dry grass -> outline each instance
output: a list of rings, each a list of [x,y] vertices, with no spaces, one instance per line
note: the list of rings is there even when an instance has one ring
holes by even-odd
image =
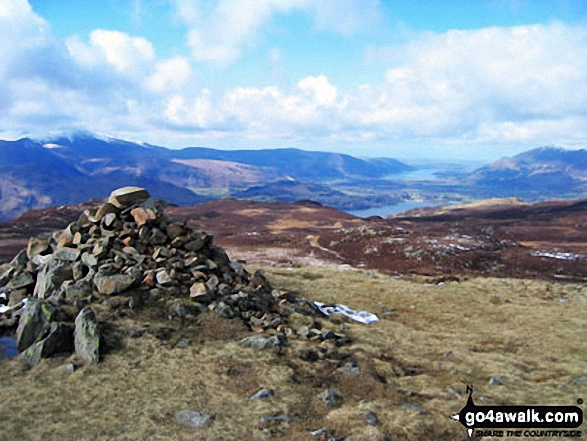
[[[368,326],[339,319],[323,321],[324,327],[345,328],[354,343],[338,348],[333,345],[295,341],[283,351],[243,349],[236,342],[248,332],[240,323],[204,315],[184,332],[191,343],[186,349],[176,349],[148,333],[138,339],[123,338],[124,348],[109,353],[99,365],[81,368],[70,376],[61,372],[62,360],[46,360],[29,371],[22,370],[19,360],[0,361],[4,379],[0,394],[0,440],[216,440],[315,439],[309,432],[326,426],[337,437],[354,435],[354,440],[466,439],[464,428],[448,418],[465,404],[465,398],[455,396],[448,387],[464,395],[466,384],[473,384],[477,405],[482,395],[504,404],[572,405],[587,393],[587,383],[573,385],[571,380],[587,374],[587,287],[580,285],[565,285],[523,280],[481,279],[446,283],[443,287],[426,283],[423,278],[395,278],[357,271],[339,271],[327,268],[306,267],[290,269],[265,268],[273,286],[296,291],[313,300],[341,303],[380,314],[382,321]],[[202,429],[188,429],[174,423],[174,412],[188,408],[214,414],[213,421]],[[316,395],[329,386],[338,390],[345,399],[340,409],[328,410]],[[271,427],[260,424],[260,417],[280,411],[293,418],[293,422]],[[273,399],[250,401],[246,398],[263,386],[276,390]],[[342,374],[336,369],[353,360],[361,370],[355,377]],[[376,427],[365,424],[364,411],[373,410],[380,420]],[[300,359],[301,351],[310,349],[321,355],[314,363]],[[126,335],[135,325],[132,319],[120,320],[118,332]],[[429,412],[423,416],[401,406],[408,402],[422,407]],[[505,376],[505,385],[489,386],[490,377]],[[398,311],[395,317],[381,316],[383,306]],[[309,322],[307,317],[295,316],[296,323]],[[274,430],[273,436],[262,432],[269,427]],[[167,326],[177,329],[179,324],[170,321]]]

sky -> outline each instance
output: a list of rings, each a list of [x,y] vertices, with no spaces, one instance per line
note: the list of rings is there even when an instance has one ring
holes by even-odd
[[[581,0],[143,0],[0,0],[0,139],[46,138],[80,131],[170,147],[201,146],[226,149],[295,147],[310,150],[336,151],[355,155],[440,160],[488,160],[547,145],[584,149],[587,143],[587,1]]]

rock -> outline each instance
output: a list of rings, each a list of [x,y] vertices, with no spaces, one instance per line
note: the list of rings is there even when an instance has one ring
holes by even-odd
[[[150,209],[146,209],[141,207],[137,207],[130,211],[135,221],[138,226],[142,226],[151,220],[156,220],[157,217],[154,211]]]
[[[199,298],[207,295],[207,291],[206,286],[204,283],[195,283],[191,286],[190,291],[190,297],[192,298],[196,298],[196,300]]]
[[[248,399],[251,400],[256,400],[268,398],[274,396],[274,391],[270,389],[264,388],[263,388],[257,392],[249,397]]]
[[[417,413],[421,415],[427,415],[429,412],[421,406],[415,405],[411,403],[403,403],[399,406],[409,411]]]
[[[79,313],[75,320],[74,342],[76,355],[80,357],[81,360],[88,363],[97,363],[99,360],[100,336],[98,325],[95,314],[91,308],[86,307]]]
[[[326,436],[328,433],[328,429],[324,428],[320,428],[322,429],[318,429],[311,432],[310,434],[315,437]]]
[[[504,384],[506,379],[504,378],[506,377],[493,377],[489,380],[489,384],[492,385],[502,385]]]
[[[98,272],[93,279],[94,284],[100,293],[107,295],[117,294],[126,290],[139,281],[140,277],[136,272],[130,272],[123,274],[105,274]]]
[[[570,383],[573,385],[578,385],[583,383],[587,383],[587,376],[581,376],[576,378]]]
[[[377,415],[373,412],[369,410],[370,411],[365,412],[364,417],[365,415],[365,419],[368,425],[375,426],[378,424],[378,419]]]
[[[326,405],[327,408],[336,408],[341,406],[343,398],[336,390],[332,389],[327,389],[317,396],[322,399]]]
[[[33,298],[28,301],[23,309],[16,334],[18,351],[22,352],[38,341],[44,338],[48,335],[55,312],[55,308],[47,302],[43,300]]]
[[[84,297],[91,296],[92,292],[93,292],[91,283],[87,280],[81,279],[77,281],[72,285],[70,285],[65,288],[65,298],[69,300],[74,299],[79,299]]]
[[[283,344],[277,336],[258,335],[254,335],[245,338],[241,340],[240,344],[244,347],[251,347],[260,350],[272,347],[277,347]]]
[[[50,246],[48,240],[40,238],[35,237],[31,237],[29,240],[26,251],[26,255],[30,261],[36,256],[38,255],[47,254],[50,250]]]
[[[139,204],[147,200],[150,196],[146,190],[142,188],[129,186],[130,187],[124,187],[113,191],[110,195],[107,202],[113,205],[118,208],[123,208],[135,204]]]
[[[171,284],[172,280],[168,273],[164,270],[157,272],[156,277],[157,283],[164,286],[169,285]]]
[[[356,364],[355,362],[350,362],[337,369],[337,371],[344,374],[345,375],[354,376],[359,374],[360,373],[360,369]]]
[[[41,270],[38,274],[36,284],[34,290],[34,296],[42,299],[50,297],[59,290],[64,282],[73,278],[73,272],[71,263],[51,259],[47,264],[43,266]]]
[[[15,256],[9,264],[9,266],[13,269],[24,269],[27,264],[29,260],[27,256],[26,250],[22,250]]]
[[[178,348],[183,349],[188,347],[189,345],[189,340],[185,338],[180,338],[175,345],[175,348]]]
[[[35,279],[31,273],[27,272],[22,272],[13,277],[7,285],[8,288],[15,289],[26,288],[35,284]]]
[[[52,322],[51,324],[48,336],[30,346],[23,352],[22,357],[30,366],[37,364],[41,358],[47,358],[55,354],[62,353],[70,353],[73,349],[73,331],[72,327],[63,323]]]
[[[67,247],[63,247],[56,250],[52,255],[53,259],[55,260],[67,262],[73,262],[77,261],[80,256],[80,252],[79,250]]]
[[[261,419],[261,423],[265,425],[275,424],[279,424],[288,423],[292,421],[292,418],[284,414],[276,414],[278,415],[268,416],[263,416]]]
[[[200,428],[206,425],[210,420],[212,416],[200,411],[186,410],[175,412],[175,420],[178,424],[192,428]]]
[[[98,262],[98,261],[97,257],[88,252],[84,252],[81,256],[81,262],[85,265],[90,268],[93,268],[97,266]]]

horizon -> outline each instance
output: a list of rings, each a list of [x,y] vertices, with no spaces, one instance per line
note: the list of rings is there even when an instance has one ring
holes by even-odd
[[[488,0],[451,2],[357,1],[265,0],[253,3],[242,0],[197,1],[193,0],[113,0],[83,3],[6,0],[0,4],[0,80],[5,87],[0,99],[0,139],[47,138],[78,131],[173,148],[196,146],[219,149],[297,148],[305,150],[338,152],[363,157],[389,157],[403,160],[490,161],[544,146],[584,149],[587,127],[587,4],[578,0],[537,1],[519,0]]]

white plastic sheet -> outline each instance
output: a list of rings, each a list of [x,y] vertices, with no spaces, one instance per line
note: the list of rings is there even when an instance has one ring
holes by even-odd
[[[375,314],[365,311],[359,311],[351,309],[347,306],[338,304],[334,305],[330,304],[326,304],[319,302],[313,302],[320,310],[322,312],[327,315],[334,314],[341,314],[346,316],[356,321],[366,324],[377,322],[379,319]]]

